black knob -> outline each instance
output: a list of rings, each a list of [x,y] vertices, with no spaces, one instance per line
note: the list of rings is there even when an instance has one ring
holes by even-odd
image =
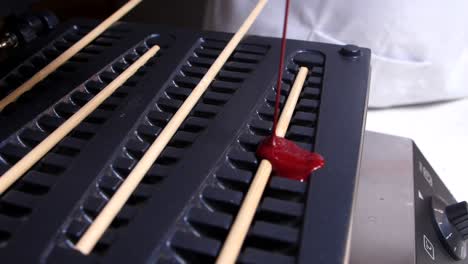
[[[446,207],[445,211],[449,220],[455,227],[460,233],[465,241],[466,240],[468,239],[468,203],[464,201],[463,201]]]
[[[361,48],[355,45],[351,45],[349,44],[344,46],[339,50],[340,54],[346,57],[355,59],[362,55],[362,53]]]
[[[465,259],[467,255],[467,248],[466,241],[468,238],[468,204],[465,202],[460,202],[449,206],[443,199],[436,197],[432,197],[433,221],[435,228],[438,232],[439,237],[446,249],[454,259],[459,260]]]

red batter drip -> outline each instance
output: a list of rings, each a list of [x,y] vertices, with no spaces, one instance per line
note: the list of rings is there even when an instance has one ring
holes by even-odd
[[[274,135],[272,135],[262,142],[257,150],[257,154],[260,158],[269,160],[272,165],[274,171],[280,176],[296,180],[304,181],[309,177],[312,172],[324,166],[324,160],[321,155],[308,151],[300,147],[291,141]],[[273,131],[276,131],[279,113],[279,104],[284,64],[285,51],[286,47],[286,34],[290,0],[286,0],[285,16],[284,20],[280,59],[277,84],[277,90],[274,115]]]
[[[278,123],[280,100],[281,91],[282,79],[283,75],[284,61],[286,46],[286,41],[287,29],[289,10],[290,0],[286,0],[285,12],[284,19],[283,30],[282,34],[281,47],[279,63],[277,82],[276,93],[275,103],[274,118],[273,130],[271,131],[276,131],[277,121]]]
[[[262,142],[257,150],[257,154],[260,158],[269,160],[275,172],[280,176],[296,180],[304,181],[309,177],[312,172],[324,166],[324,160],[321,155],[308,151],[300,147],[292,141],[276,136],[270,136]]]

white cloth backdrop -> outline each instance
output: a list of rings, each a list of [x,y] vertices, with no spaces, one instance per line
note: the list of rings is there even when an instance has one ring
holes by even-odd
[[[382,1],[360,0],[291,0],[288,38],[343,44],[355,44],[373,49],[372,68],[372,87],[370,97],[370,106],[381,107],[450,99],[468,95],[468,1],[462,0],[441,1],[437,0],[394,0]],[[208,4],[205,25],[207,29],[232,32],[236,30],[258,0],[210,0]],[[284,1],[270,0],[266,7],[250,31],[253,34],[269,36],[280,36],[284,11]]]

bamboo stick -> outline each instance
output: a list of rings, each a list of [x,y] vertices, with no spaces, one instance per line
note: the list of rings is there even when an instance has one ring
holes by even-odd
[[[69,133],[77,126],[116,90],[132,76],[136,73],[138,69],[142,66],[160,50],[159,46],[154,46],[136,61],[121,74],[67,120],[55,130],[46,138],[34,148],[0,177],[0,195],[2,194],[46,154]]]
[[[15,101],[23,94],[28,91],[56,70],[71,58],[95,39],[117,21],[125,15],[143,0],[130,0],[123,6],[86,35],[38,72],[8,95],[1,100],[0,101],[0,111],[2,111],[6,106]]]
[[[119,188],[80,239],[74,248],[86,255],[90,253],[98,241],[107,229],[113,220],[125,204],[133,192],[174,135],[180,126],[216,76],[247,32],[267,2],[267,0],[259,0],[257,4],[248,17],[226,46],[210,68],[168,123],[127,177]]]
[[[248,232],[260,201],[271,174],[272,170],[272,165],[268,160],[262,159],[256,173],[233,224],[225,241],[216,262],[218,264],[230,264],[235,262],[239,254],[246,236]],[[276,134],[279,137],[284,137],[291,120],[296,105],[308,73],[308,69],[304,67],[301,67],[289,95],[277,125]]]

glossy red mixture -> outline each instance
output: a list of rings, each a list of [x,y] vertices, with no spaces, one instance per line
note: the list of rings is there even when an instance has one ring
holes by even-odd
[[[300,147],[293,142],[289,140],[272,135],[262,142],[257,150],[257,154],[260,158],[269,160],[272,165],[273,169],[279,176],[302,181],[306,180],[310,176],[312,172],[324,166],[324,158],[318,154],[310,152]],[[281,83],[282,85],[282,77],[284,69],[284,62],[286,46],[287,25],[289,12],[290,0],[286,0],[285,5],[285,12],[281,45],[281,49],[276,90],[276,100],[275,105],[273,131],[276,131],[279,114]]]
[[[270,136],[262,142],[257,150],[257,154],[260,158],[269,160],[272,165],[274,171],[280,176],[296,180],[302,181],[306,180],[310,176],[312,172],[324,166],[324,160],[322,156],[316,153],[310,152],[298,146],[292,141],[276,136]]]

